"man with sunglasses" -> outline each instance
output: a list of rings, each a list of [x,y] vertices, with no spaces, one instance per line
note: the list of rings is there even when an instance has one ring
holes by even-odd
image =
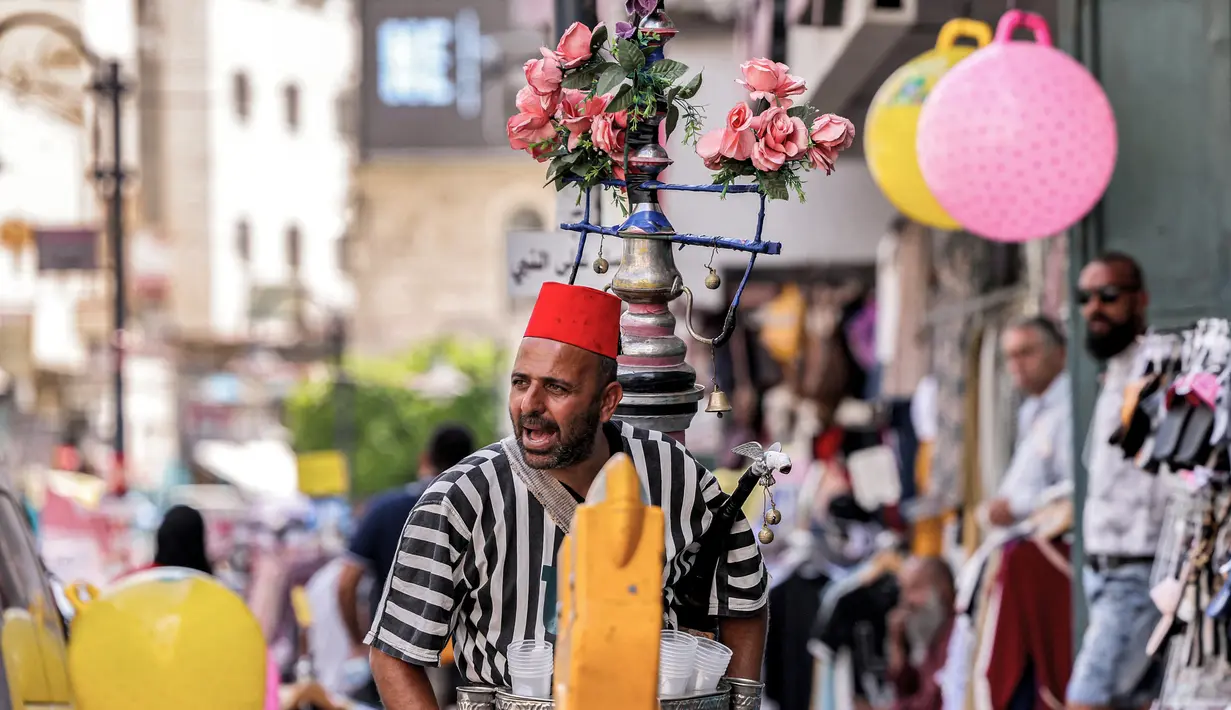
[[[1088,487],[1084,511],[1083,536],[1087,564],[1082,573],[1088,608],[1088,623],[1066,693],[1070,710],[1101,708],[1138,708],[1148,705],[1160,690],[1161,672],[1144,651],[1160,616],[1150,597],[1150,575],[1167,500],[1164,481],[1139,469],[1111,439],[1119,427],[1139,336],[1145,332],[1148,297],[1140,265],[1124,253],[1107,253],[1086,265],[1079,276],[1077,296],[1086,325],[1085,345],[1091,355],[1105,365],[1102,387],[1095,406],[1085,451]]]

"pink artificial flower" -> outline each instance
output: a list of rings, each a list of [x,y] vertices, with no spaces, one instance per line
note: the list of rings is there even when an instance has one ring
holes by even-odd
[[[626,180],[626,175],[622,160],[622,158],[618,159],[614,159],[612,165],[612,178],[616,180]]]
[[[594,119],[603,114],[607,106],[614,96],[612,94],[586,99],[587,93],[579,90],[564,89],[561,104],[561,123],[570,131],[569,142],[569,151],[576,149],[582,135],[591,131]]]
[[[751,160],[755,168],[764,172],[774,172],[782,168],[786,161],[787,157],[785,154],[768,146],[765,140],[761,140],[756,143],[752,151]]]
[[[722,130],[721,155],[734,160],[747,160],[750,156],[756,140],[752,127],[754,118],[750,108],[746,103],[740,102],[728,112],[726,126]]]
[[[560,102],[560,94],[541,95],[535,92],[530,86],[521,88],[516,97],[516,105],[519,112],[529,114],[540,114],[549,118],[555,114]]]
[[[782,154],[787,158],[796,158],[808,148],[808,131],[801,119],[789,116],[785,108],[775,106],[764,111],[759,117],[759,135],[766,148]]]
[[[744,78],[736,81],[747,88],[754,100],[764,99],[772,106],[790,107],[792,103],[787,97],[805,93],[806,85],[802,78],[789,74],[789,66],[763,58],[757,58],[743,63],[740,68]]]
[[[563,77],[563,73],[555,53],[546,48],[541,48],[542,58],[527,61],[523,67],[527,82],[534,91],[541,95],[551,95],[560,90]]]
[[[574,22],[564,33],[559,42],[555,52],[555,56],[565,69],[575,68],[583,64],[592,57],[591,47],[592,33],[591,29],[579,22]]]
[[[702,159],[707,169],[714,170],[721,170],[725,157],[722,152],[725,129],[717,129],[706,133],[699,140],[696,145],[696,152]]]
[[[839,151],[847,149],[854,143],[855,131],[852,122],[845,118],[834,114],[823,114],[815,119],[812,125],[810,136],[814,143],[834,150],[834,154]]]
[[[627,125],[627,110],[614,113],[601,113],[593,118],[591,130],[591,140],[596,147],[606,152],[614,158],[622,160],[625,146],[625,129]]]
[[[819,144],[816,144],[807,149],[806,154],[808,159],[814,169],[821,169],[825,171],[827,175],[834,171],[837,157],[837,150],[833,148],[829,148]]]
[[[522,112],[509,118],[506,127],[506,131],[509,139],[510,147],[516,150],[524,150],[537,159],[544,153],[549,151],[541,148],[535,150],[534,146],[554,139],[556,130],[548,116],[541,113]]]

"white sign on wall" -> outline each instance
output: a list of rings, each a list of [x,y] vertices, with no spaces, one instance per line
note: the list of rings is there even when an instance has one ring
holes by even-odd
[[[539,231],[511,231],[507,233],[506,249],[508,294],[511,300],[532,300],[536,298],[542,284],[547,281],[568,282],[576,259],[580,234],[554,229]],[[622,243],[618,237],[601,238],[598,234],[589,234],[587,238],[584,252],[574,284],[600,289],[608,286],[619,267]],[[559,194],[557,216],[560,223],[576,223],[583,220],[585,206],[576,204],[576,191],[566,190]],[[594,273],[593,266],[602,241],[602,256],[609,263],[605,274]],[[593,210],[592,221],[598,222],[598,210]]]

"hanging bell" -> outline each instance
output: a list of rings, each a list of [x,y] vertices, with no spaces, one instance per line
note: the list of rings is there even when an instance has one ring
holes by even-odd
[[[721,285],[721,279],[718,273],[712,267],[709,268],[709,272],[704,281],[704,285],[711,290],[717,290]]]
[[[764,513],[764,521],[766,524],[771,526],[779,524],[781,521],[781,513],[775,508],[771,508]]]
[[[600,255],[593,263],[593,269],[596,274],[604,274],[608,271],[609,265],[608,261]]]
[[[708,413],[716,413],[720,419],[723,414],[732,410],[730,403],[726,394],[716,384],[709,397],[705,411]]]
[[[763,527],[758,534],[758,538],[761,543],[767,545],[773,542],[775,535],[773,531],[767,527]]]

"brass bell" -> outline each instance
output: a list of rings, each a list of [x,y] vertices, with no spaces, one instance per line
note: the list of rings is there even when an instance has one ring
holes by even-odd
[[[730,403],[726,394],[716,384],[709,397],[705,411],[708,413],[716,413],[718,418],[722,418],[723,414],[732,410]]]
[[[713,268],[709,268],[709,272],[704,281],[704,285],[711,290],[717,290],[721,285],[721,279],[718,273]]]
[[[764,513],[764,522],[768,525],[778,525],[781,521],[781,513],[775,508],[771,508]]]
[[[593,269],[596,274],[604,274],[608,271],[609,265],[608,261],[600,255],[593,263]]]
[[[767,528],[762,528],[758,534],[759,541],[763,544],[769,544],[773,542],[775,535],[771,529]]]

